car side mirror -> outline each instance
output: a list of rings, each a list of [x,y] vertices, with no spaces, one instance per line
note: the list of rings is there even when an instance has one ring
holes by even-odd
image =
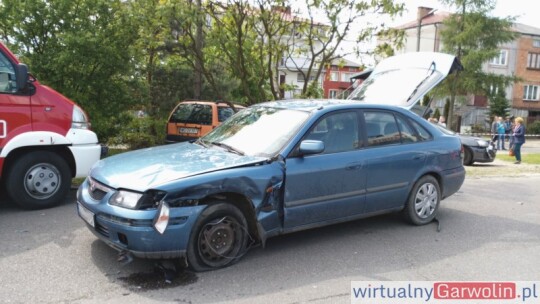
[[[324,142],[317,140],[303,140],[300,144],[299,151],[300,155],[306,155],[317,154],[323,152],[325,148]]]
[[[24,64],[18,64],[16,67],[16,78],[17,90],[21,90],[25,88],[28,82],[29,78],[28,71],[28,67]]]

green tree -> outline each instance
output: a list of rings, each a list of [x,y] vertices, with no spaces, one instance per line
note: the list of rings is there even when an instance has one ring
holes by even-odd
[[[49,85],[80,104],[89,114],[92,120],[94,130],[102,137],[107,137],[114,132],[114,123],[110,118],[112,113],[118,113],[134,102],[129,93],[136,84],[130,76],[133,66],[130,48],[125,47],[132,45],[136,37],[132,30],[131,19],[125,14],[123,1],[117,0],[84,0],[76,1],[62,0],[54,1],[40,0],[30,1],[2,0],[0,7],[0,35],[30,68],[32,73],[44,83]]]
[[[353,34],[352,29],[353,25],[363,22],[362,18],[369,16],[378,16],[382,15],[395,16],[401,13],[404,8],[404,4],[389,0],[356,1],[352,0],[307,0],[306,5],[301,14],[309,16],[304,20],[300,20],[294,23],[294,28],[289,40],[286,57],[290,59],[302,57],[307,60],[291,60],[295,65],[295,71],[299,72],[305,80],[313,79],[318,80],[324,70],[333,60],[353,52],[353,50],[343,53],[342,44],[349,35]],[[396,32],[388,31],[386,25],[379,23],[366,23],[356,34],[356,42],[360,44],[369,40],[375,35],[379,34],[388,37],[395,37]],[[306,96],[310,85],[310,81],[305,81],[302,90],[302,95]],[[325,20],[321,22],[320,17],[314,17],[322,15]]]
[[[448,53],[453,54],[460,59],[465,69],[449,76],[440,88],[439,92],[446,96],[450,96],[447,123],[449,128],[455,129],[453,117],[454,106],[458,95],[474,94],[487,95],[488,88],[495,84],[505,87],[516,81],[515,77],[487,73],[482,70],[482,65],[499,54],[499,46],[504,43],[512,41],[517,36],[511,29],[513,19],[490,17],[489,13],[493,10],[496,1],[492,0],[441,0],[446,4],[455,6],[458,10],[443,22],[445,27],[441,32],[442,41],[444,46],[443,50]]]
[[[491,94],[489,94],[488,99],[489,97],[490,111],[490,116],[494,117],[497,116],[505,117],[508,116],[509,112],[509,103],[506,97],[506,95],[503,89],[498,89],[495,93]]]
[[[266,68],[266,59],[264,47],[258,41],[259,37],[255,28],[258,20],[254,17],[258,15],[248,1],[242,0],[229,0],[222,2],[212,2],[207,5],[207,12],[211,16],[213,24],[206,37],[215,43],[219,50],[222,60],[227,63],[231,73],[240,81],[239,91],[242,93],[239,96],[243,102],[249,105],[263,101],[268,100],[268,71]]]
[[[228,54],[235,50],[224,49],[223,39],[216,32],[223,30],[217,27],[221,25],[214,18],[223,17],[221,9],[217,9],[210,3],[203,3],[199,1],[173,0],[168,2],[169,9],[167,17],[171,26],[172,35],[167,42],[167,48],[170,54],[183,59],[190,67],[193,73],[193,94],[192,98],[199,99],[224,100],[239,100],[238,96],[232,95],[240,85],[237,75],[232,71]],[[214,17],[212,14],[213,10],[219,10]],[[231,9],[227,5],[225,9]],[[230,44],[236,43],[230,40]]]
[[[446,98],[443,112],[443,117],[444,115],[446,119],[447,117],[448,119],[449,111],[450,102],[448,98]]]
[[[432,116],[437,119],[439,119],[441,115],[439,109],[440,108],[436,108],[436,109],[433,115]]]

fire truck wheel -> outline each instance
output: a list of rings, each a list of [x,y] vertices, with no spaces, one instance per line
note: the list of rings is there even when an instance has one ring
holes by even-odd
[[[47,151],[36,151],[24,155],[15,160],[14,164],[10,167],[6,184],[7,192],[13,201],[25,209],[39,209],[48,208],[57,205],[64,199],[71,187],[71,176],[69,167],[65,160],[55,153]]]

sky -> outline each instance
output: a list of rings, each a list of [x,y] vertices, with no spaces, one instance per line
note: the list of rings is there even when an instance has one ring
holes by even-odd
[[[517,17],[516,22],[540,28],[540,0],[498,0],[495,10],[492,12],[494,16],[500,17],[515,16]],[[440,10],[452,12],[454,9],[446,7],[436,0],[399,0],[399,2],[405,3],[406,9],[402,16],[394,21],[392,21],[393,25],[398,25],[415,19],[416,17],[417,7],[422,6],[429,7]]]
[[[495,8],[492,12],[493,16],[504,18],[505,17],[516,17],[515,22],[524,24],[535,27],[540,28],[540,0],[498,0]],[[394,18],[394,20],[386,20],[385,23],[389,26],[396,26],[404,24],[408,22],[416,20],[417,8],[421,6],[432,8],[438,11],[454,12],[455,8],[446,6],[437,0],[396,0],[396,2],[405,3],[405,10],[402,15]],[[373,60],[370,56],[366,57],[357,57],[350,53],[344,56],[350,60],[370,66],[374,64]],[[352,38],[342,44],[342,49],[337,53],[347,53],[347,50],[355,45]],[[366,49],[371,49],[374,47],[374,42],[364,44]]]

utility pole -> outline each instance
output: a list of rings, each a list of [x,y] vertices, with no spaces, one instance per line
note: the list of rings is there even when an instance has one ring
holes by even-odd
[[[197,55],[195,64],[193,93],[195,99],[201,99],[202,85],[202,61],[203,35],[203,19],[204,15],[202,13],[202,0],[196,0],[196,7],[197,11],[195,41],[195,51]]]
[[[416,52],[420,51],[421,31],[422,24],[422,20],[428,16],[432,15],[436,10],[431,8],[425,7],[418,7],[417,16],[417,39]]]

